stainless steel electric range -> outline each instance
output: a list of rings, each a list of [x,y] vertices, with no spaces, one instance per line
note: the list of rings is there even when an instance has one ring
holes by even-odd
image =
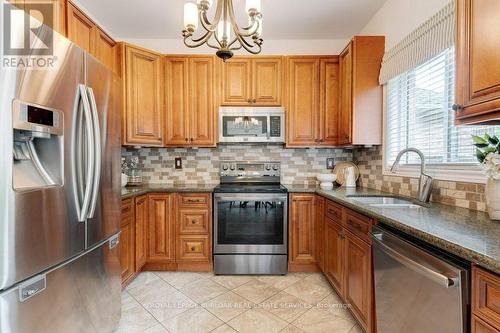
[[[222,162],[220,166],[220,177],[221,183],[214,191],[214,274],[287,274],[287,237],[288,223],[287,214],[288,196],[287,189],[280,184],[280,162]]]

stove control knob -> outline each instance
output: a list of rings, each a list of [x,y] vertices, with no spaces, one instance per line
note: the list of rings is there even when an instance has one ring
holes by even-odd
[[[273,170],[276,171],[279,169],[279,165],[275,164],[274,166],[273,164]]]
[[[230,167],[230,170],[233,171],[235,170],[235,165],[232,164]]]
[[[228,165],[227,164],[223,164],[222,167],[222,168],[224,171],[228,170]]]
[[[265,168],[268,172],[269,171],[271,170],[271,165],[266,165]]]

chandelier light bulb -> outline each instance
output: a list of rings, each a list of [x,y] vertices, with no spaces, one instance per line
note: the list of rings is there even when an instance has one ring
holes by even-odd
[[[247,13],[249,13],[250,14],[252,12],[260,13],[261,11],[261,0],[246,0],[246,6],[245,6]]]
[[[187,29],[192,28],[190,29],[196,30],[198,27],[198,8],[196,4],[191,2],[187,2],[184,6],[184,27]]]

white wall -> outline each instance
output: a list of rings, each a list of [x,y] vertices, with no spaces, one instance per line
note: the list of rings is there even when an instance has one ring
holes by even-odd
[[[339,54],[347,44],[348,40],[264,40],[262,55],[300,55],[315,54],[326,55]],[[120,41],[125,41],[135,45],[141,46],[165,54],[208,54],[215,53],[215,50],[205,46],[192,49],[185,46],[182,39],[144,39],[116,38]],[[248,54],[245,52],[236,52],[236,54]]]
[[[450,2],[450,0],[387,0],[387,1],[361,31],[359,35],[386,35],[386,50],[390,49],[394,46],[410,33]]]

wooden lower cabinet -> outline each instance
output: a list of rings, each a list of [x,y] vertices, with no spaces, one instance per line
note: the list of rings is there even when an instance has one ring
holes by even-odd
[[[169,193],[170,194],[157,193],[149,195],[149,212],[148,235],[148,240],[147,263],[158,263],[175,262],[175,228],[174,217],[175,219],[174,206],[175,194]]]
[[[473,266],[472,271],[472,310],[473,314],[472,323],[472,332],[481,333],[485,332],[498,333],[500,332],[500,276],[494,273],[488,271],[477,266]]]
[[[345,281],[344,296],[347,302],[351,307],[353,313],[366,331],[371,333],[372,329],[367,329],[371,322],[372,306],[372,280],[371,245],[360,239],[350,232],[346,230],[345,235],[345,246],[344,269]]]
[[[146,262],[147,252],[148,247],[147,230],[149,222],[148,197],[147,194],[142,196],[136,197],[135,202],[135,267],[136,271],[140,271]]]
[[[317,195],[315,198],[315,255],[317,264],[321,271],[324,271],[325,264],[325,260],[324,251],[322,250],[324,246],[325,236],[325,199]]]
[[[211,260],[210,242],[208,236],[190,235],[188,236],[182,235],[177,238],[177,251],[176,262],[207,262]]]
[[[122,285],[125,286],[132,280],[135,275],[135,235],[134,208],[133,199],[126,199],[122,201],[122,214],[120,226],[121,235],[120,233],[119,251],[120,255],[121,275]]]
[[[325,218],[325,244],[324,248],[325,266],[323,271],[329,281],[336,291],[340,294],[343,292],[344,280],[343,276],[344,270],[343,271],[344,251],[343,241],[344,237],[342,226],[340,221],[336,221],[329,218]]]
[[[315,252],[316,252],[315,245],[315,199],[316,195],[313,193],[294,193],[290,195],[289,221],[290,228],[289,261],[289,271],[318,271],[316,263]]]

